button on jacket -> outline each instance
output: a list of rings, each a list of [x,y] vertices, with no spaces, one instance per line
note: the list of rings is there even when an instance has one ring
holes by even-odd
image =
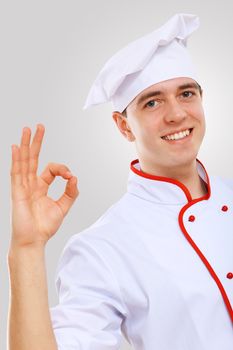
[[[189,191],[183,184],[175,180],[146,174],[142,172],[138,161],[132,161],[126,194],[89,228],[69,239],[64,249],[57,268],[56,282],[59,298],[58,305],[50,309],[53,326],[59,350],[119,350],[123,334],[136,350],[232,350],[233,345],[233,181],[215,177],[209,177],[202,164],[197,160],[197,168],[199,175],[206,184],[207,194],[201,198],[193,200]]]

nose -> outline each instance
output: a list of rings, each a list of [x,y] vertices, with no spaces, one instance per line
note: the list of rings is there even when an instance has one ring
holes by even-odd
[[[167,108],[164,119],[168,123],[178,123],[185,119],[187,116],[187,111],[186,111],[184,106],[183,106],[182,102],[178,101],[175,97],[169,100],[167,104]]]

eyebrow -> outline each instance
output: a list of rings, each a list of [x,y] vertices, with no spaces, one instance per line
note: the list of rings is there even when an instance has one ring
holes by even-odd
[[[151,91],[142,95],[138,100],[137,105],[139,105],[143,102],[149,98],[161,95],[163,94],[163,92],[158,90],[156,91]],[[197,83],[185,83],[187,84],[183,84],[177,87],[177,90],[182,90],[186,89],[191,88],[198,90],[199,90],[198,85]]]

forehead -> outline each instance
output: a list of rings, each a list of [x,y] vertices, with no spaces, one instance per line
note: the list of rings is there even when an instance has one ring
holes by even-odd
[[[181,78],[177,78],[171,79],[157,83],[149,87],[141,92],[138,96],[145,92],[152,90],[163,90],[174,89],[179,88],[180,85],[194,83],[196,84],[195,80],[194,80],[191,78],[179,77]]]
[[[188,88],[194,88],[198,89],[198,86],[196,81],[191,78],[181,77],[182,78],[177,78],[171,79],[157,83],[149,87],[144,90],[134,98],[134,100],[129,104],[132,105],[139,104],[149,97],[156,96],[172,92],[177,92],[175,91],[180,90]]]

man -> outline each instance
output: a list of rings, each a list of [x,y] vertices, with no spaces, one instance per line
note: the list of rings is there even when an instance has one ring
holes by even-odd
[[[186,48],[187,37],[199,26],[197,16],[180,14],[175,16],[155,32],[131,44],[110,59],[99,74],[88,96],[86,107],[111,100],[114,105],[113,118],[122,135],[135,144],[139,160],[132,161],[127,193],[88,229],[70,239],[66,245],[58,266],[57,283],[60,303],[49,311],[45,276],[44,249],[46,242],[57,230],[77,195],[76,179],[65,166],[51,163],[39,178],[36,174],[39,153],[44,131],[43,127],[39,126],[30,147],[30,129],[24,129],[20,148],[13,146],[12,159],[13,231],[9,255],[12,295],[10,319],[10,350],[40,349],[53,350],[86,349],[90,350],[119,349],[123,333],[135,349],[190,349],[231,350],[233,343],[233,313],[232,309],[233,295],[233,219],[231,206],[233,195],[233,182],[209,177],[204,167],[196,157],[205,133],[205,120],[202,105],[202,91]],[[56,202],[47,197],[48,187],[58,174],[68,181],[64,195]]]

